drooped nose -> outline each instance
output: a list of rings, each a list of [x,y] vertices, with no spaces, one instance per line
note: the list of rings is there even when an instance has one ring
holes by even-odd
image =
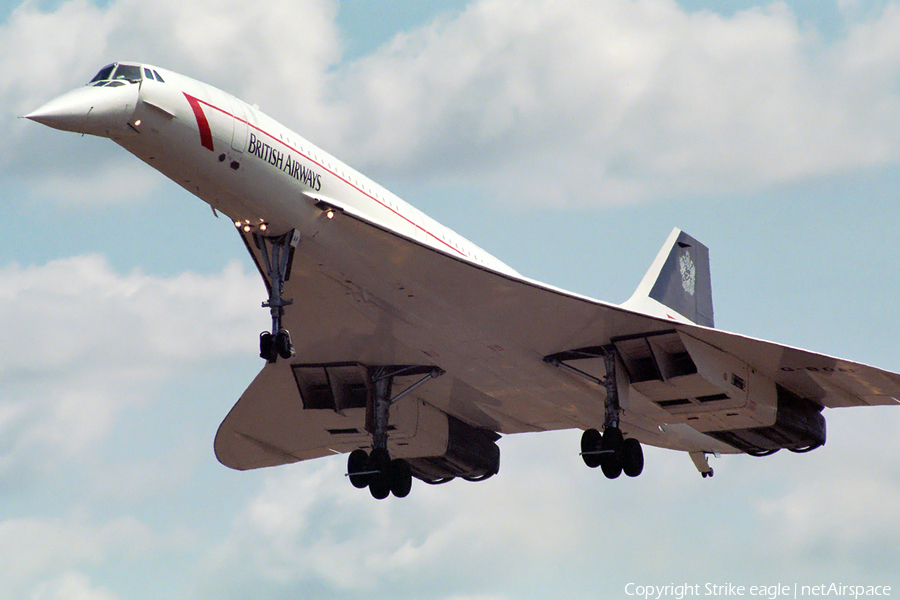
[[[140,84],[136,83],[123,83],[122,85],[97,87],[89,86],[76,89],[57,97],[24,117],[26,118],[61,130],[115,138],[134,132],[129,125],[138,100]]]

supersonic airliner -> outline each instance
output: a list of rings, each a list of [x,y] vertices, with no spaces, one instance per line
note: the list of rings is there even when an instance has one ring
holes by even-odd
[[[26,118],[57,129],[109,138],[232,220],[263,279],[272,326],[258,338],[264,367],[222,422],[215,439],[215,455],[226,466],[244,471],[347,452],[349,482],[379,498],[408,495],[414,478],[433,485],[459,478],[478,482],[498,473],[500,462],[498,439],[504,434],[578,428],[583,432],[578,453],[589,468],[600,467],[606,477],[638,476],[644,467],[643,443],[686,452],[704,478],[713,474],[707,459],[709,454],[742,453],[763,457],[782,449],[806,453],[826,442],[825,408],[900,403],[900,375],[865,365],[714,329],[708,249],[688,234],[674,229],[632,297],[620,307],[532,281],[242,100],[203,83],[152,65],[124,62],[104,66],[88,84],[50,101]]]

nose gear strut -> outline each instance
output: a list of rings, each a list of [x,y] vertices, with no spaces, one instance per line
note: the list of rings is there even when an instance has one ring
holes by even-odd
[[[269,299],[262,303],[262,307],[269,308],[272,320],[272,330],[260,333],[260,356],[273,364],[279,356],[286,360],[294,356],[294,351],[290,333],[281,325],[284,314],[284,307],[292,304],[292,300],[282,298],[284,284],[289,277],[294,251],[300,240],[300,233],[296,229],[279,236],[265,236],[257,232],[252,233],[253,239],[261,254],[264,268],[268,277]]]

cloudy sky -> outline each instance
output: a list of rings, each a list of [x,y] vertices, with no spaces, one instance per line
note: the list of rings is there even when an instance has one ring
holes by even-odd
[[[343,457],[241,474],[217,464],[211,448],[216,427],[260,367],[256,334],[268,326],[263,287],[232,227],[203,204],[108,141],[57,132],[19,118],[117,59],[149,62],[212,83],[254,104],[531,277],[604,300],[625,301],[673,226],[681,227],[710,246],[718,327],[900,371],[898,296],[900,289],[900,2],[845,0],[783,2],[638,0],[384,2],[180,0],[8,0],[0,6],[0,197],[3,209],[0,279],[0,599],[91,600],[298,598],[497,600],[520,598],[625,598],[625,584],[825,584],[900,585],[896,564],[900,534],[900,408],[828,411],[829,444],[810,454],[711,458],[716,477],[702,480],[686,455],[648,448],[642,477],[609,482],[577,457],[578,431],[504,437],[501,474],[481,484],[416,485],[409,499],[378,502],[346,483]]]

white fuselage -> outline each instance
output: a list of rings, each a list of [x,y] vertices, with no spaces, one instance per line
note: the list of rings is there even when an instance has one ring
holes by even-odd
[[[105,130],[107,136],[236,222],[255,226],[264,222],[272,235],[296,228],[305,237],[315,237],[326,206],[349,212],[373,224],[466,261],[507,274],[515,274],[514,270],[472,243],[430,218],[398,197],[253,107],[216,88],[166,70],[154,68],[165,79],[164,83],[148,78],[133,86],[138,88],[138,96],[127,128]],[[101,87],[97,92],[120,93],[121,88],[110,90]]]

